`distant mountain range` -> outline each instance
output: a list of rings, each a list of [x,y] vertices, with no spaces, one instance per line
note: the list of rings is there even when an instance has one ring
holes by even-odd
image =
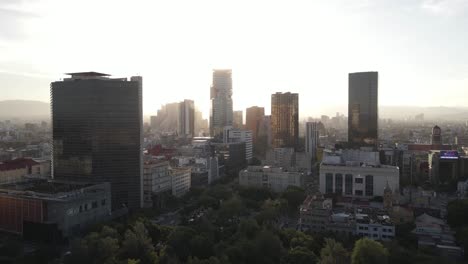
[[[13,119],[17,118],[22,119],[50,119],[50,104],[45,102],[28,100],[6,100],[4,101],[0,101],[0,119]]]

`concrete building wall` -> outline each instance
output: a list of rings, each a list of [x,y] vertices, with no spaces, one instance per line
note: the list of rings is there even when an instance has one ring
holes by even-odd
[[[398,167],[389,166],[373,167],[369,167],[329,165],[321,164],[320,167],[320,179],[319,177],[320,191],[323,193],[330,193],[330,188],[327,189],[326,182],[327,184],[327,177],[332,179],[331,189],[331,193],[335,193],[339,192],[339,188],[341,185],[342,194],[343,196],[354,197],[366,197],[383,196],[385,187],[388,185],[393,191],[399,189],[399,171]],[[372,189],[373,195],[366,195],[366,183],[369,183],[365,176],[373,176],[373,187]],[[348,189],[346,185],[346,175],[350,175],[352,178],[352,185],[347,185],[352,187],[351,193],[347,192]],[[341,175],[341,184],[339,184],[339,175]],[[360,196],[359,193],[363,193]]]

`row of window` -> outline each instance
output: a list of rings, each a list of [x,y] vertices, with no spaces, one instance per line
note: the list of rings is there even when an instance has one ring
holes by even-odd
[[[335,178],[332,173],[326,173],[325,178],[325,193],[332,193],[343,194],[343,175],[340,173],[335,174]],[[345,174],[345,186],[344,195],[353,195],[353,174]],[[374,196],[373,187],[373,175],[365,175],[365,196]],[[363,184],[364,178],[355,178],[354,180],[356,184]],[[355,195],[359,196],[363,195],[362,191],[356,189]],[[334,191],[332,190],[335,186]]]
[[[98,207],[98,201],[93,201],[89,207],[87,203],[83,205],[80,205],[79,209],[79,213],[87,211],[91,209],[94,209]],[[105,206],[106,204],[106,199],[102,199],[101,202],[101,206]]]

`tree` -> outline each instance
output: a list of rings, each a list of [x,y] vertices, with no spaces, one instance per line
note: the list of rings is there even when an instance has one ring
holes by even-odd
[[[194,229],[187,227],[182,226],[178,226],[169,236],[168,240],[168,244],[167,253],[171,256],[177,256],[181,261],[185,262],[192,252],[191,243],[191,239],[198,233]]]
[[[281,197],[287,201],[288,205],[288,209],[290,213],[296,213],[299,205],[304,201],[306,197],[305,190],[301,188],[294,186],[290,186],[282,193]]]
[[[343,264],[348,263],[348,253],[341,243],[336,242],[334,239],[326,238],[325,239],[325,244],[320,253],[321,260],[320,263],[323,264]]]
[[[252,252],[253,254],[247,262],[250,263],[259,263],[259,264],[263,263],[267,264],[274,263],[279,263],[284,251],[282,244],[279,238],[271,232],[266,230],[262,230],[257,236],[253,243],[254,247]]]
[[[156,263],[157,258],[152,241],[148,234],[148,232],[146,228],[142,222],[136,222],[132,229],[128,229],[125,233],[123,242],[122,243],[121,254],[124,259],[129,259],[140,260],[140,264],[149,264]]]
[[[385,249],[381,243],[371,240],[367,238],[363,238],[356,241],[353,251],[351,259],[353,264],[386,264],[388,261],[388,253],[387,249]]]
[[[318,259],[316,255],[311,251],[306,248],[302,247],[296,247],[292,249],[291,249],[286,256],[282,259],[281,263],[284,264],[300,264],[305,263],[310,264],[314,264],[318,262]]]
[[[467,225],[466,220],[467,218],[468,220],[468,199],[463,199],[465,200],[456,200],[449,202],[449,203],[447,207],[447,221],[449,225],[453,228],[461,227],[462,226]]]

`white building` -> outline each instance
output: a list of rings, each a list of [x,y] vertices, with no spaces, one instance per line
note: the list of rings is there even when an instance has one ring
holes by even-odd
[[[387,183],[392,191],[399,190],[399,168],[395,166],[380,165],[378,152],[373,152],[354,150],[345,150],[340,153],[324,153],[323,161],[320,166],[320,192],[325,193],[333,193],[349,197],[356,197],[371,198],[377,196],[383,196]]]
[[[378,216],[377,219],[371,220],[367,214],[355,214],[356,224],[356,234],[363,237],[366,237],[373,240],[380,240],[385,241],[392,240],[395,236],[395,226],[390,222],[390,218],[387,216]]]
[[[251,160],[253,156],[252,137],[252,131],[248,130],[242,130],[233,128],[230,126],[226,126],[224,129],[223,138],[223,142],[226,143],[231,143],[244,142],[246,150],[245,151],[246,158],[249,162]]]
[[[166,191],[170,191],[172,187],[172,181],[171,176],[169,172],[169,163],[166,161],[146,161],[143,166],[143,193],[144,207],[151,207],[153,204],[152,196]]]
[[[266,154],[266,165],[278,167],[282,167],[286,169],[288,169],[294,166],[294,149],[292,148],[274,148],[269,150]]]
[[[170,169],[172,189],[172,194],[175,196],[180,197],[189,191],[191,186],[191,169],[189,168],[172,168]]]
[[[292,186],[303,187],[304,181],[304,174],[299,172],[288,172],[279,167],[259,166],[248,166],[248,168],[239,172],[239,184],[243,186],[263,187],[272,189],[273,190],[279,192],[286,190],[288,186]]]
[[[306,125],[305,146],[305,151],[309,156],[311,159],[316,160],[317,148],[319,144],[319,123],[317,122],[307,122]]]

